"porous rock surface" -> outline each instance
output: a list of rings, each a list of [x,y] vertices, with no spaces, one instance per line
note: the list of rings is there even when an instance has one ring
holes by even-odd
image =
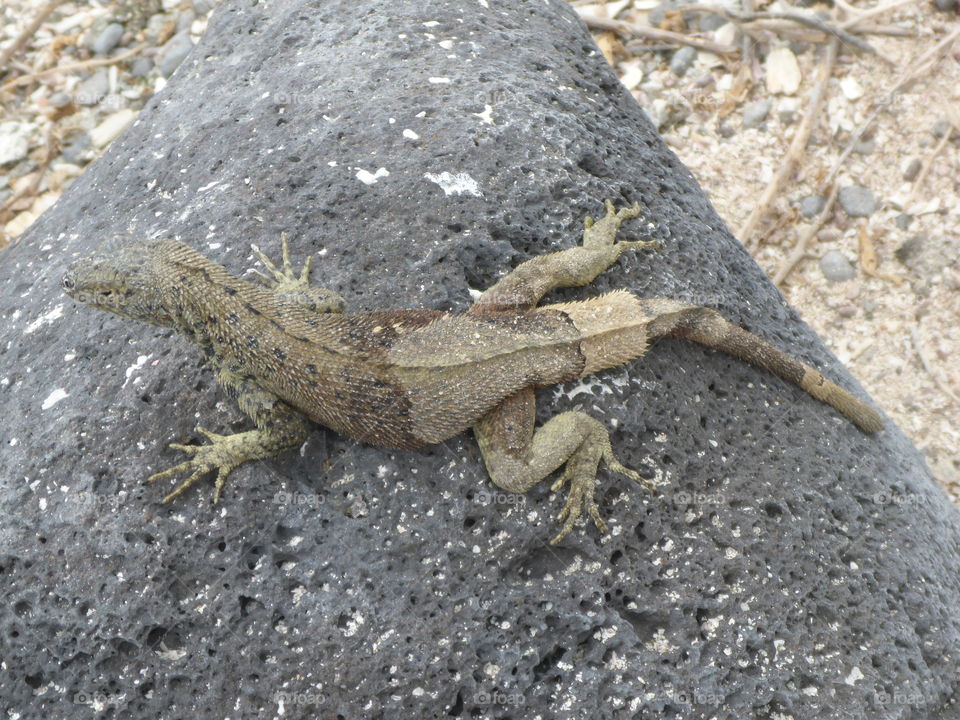
[[[9,717],[638,718],[954,718],[960,599],[957,514],[896,426],[869,437],[792,386],[731,358],[679,341],[659,341],[646,358],[587,380],[538,393],[540,422],[562,409],[583,408],[610,426],[620,457],[660,485],[657,497],[603,471],[597,500],[613,531],[602,539],[591,525],[549,548],[561,500],[544,485],[523,498],[497,492],[485,477],[475,442],[466,434],[423,454],[377,450],[317,428],[303,450],[236,470],[218,507],[206,482],[169,507],[158,504],[166,488],[141,486],[144,476],[182,460],[166,443],[190,438],[197,423],[225,432],[250,426],[220,393],[196,350],[167,331],[127,322],[70,302],[58,288],[65,266],[116,232],[180,237],[239,274],[252,264],[250,241],[276,254],[279,232],[288,231],[296,255],[318,254],[313,280],[341,292],[355,309],[413,307],[464,310],[473,296],[525,257],[575,245],[584,214],[601,212],[601,199],[640,203],[645,216],[625,227],[625,238],[662,238],[665,251],[628,254],[589,289],[565,291],[554,298],[576,298],[618,287],[708,304],[857,391],[857,385],[770,285],[618,82],[571,9],[561,0],[258,2],[228,0],[216,10],[203,40],[136,122],[0,262],[0,398],[2,457],[0,710]]]

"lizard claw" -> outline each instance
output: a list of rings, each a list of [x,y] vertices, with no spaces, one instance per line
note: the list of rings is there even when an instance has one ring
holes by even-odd
[[[568,460],[564,471],[551,487],[554,492],[559,490],[566,484],[570,484],[566,502],[556,518],[564,523],[559,533],[550,541],[550,545],[555,545],[571,532],[577,519],[585,507],[601,534],[605,534],[609,529],[601,517],[594,496],[597,468],[603,453],[603,446],[582,447]]]
[[[309,280],[313,257],[307,257],[299,273],[296,272],[290,259],[286,233],[281,233],[281,241],[282,269],[277,267],[255,244],[250,246],[269,273],[269,275],[254,269],[250,271],[257,276],[273,291],[279,296],[304,308],[318,312],[342,312],[347,304],[341,297],[331,290],[311,286]]]
[[[290,258],[286,233],[280,235],[281,245],[282,269],[278,268],[257,245],[252,244],[251,248],[269,272],[273,279],[260,271],[254,270],[253,272],[260,277],[269,285],[276,287],[288,285],[301,289],[309,287],[308,279],[311,263],[311,257],[306,260],[299,276],[295,271],[291,262]]]
[[[228,474],[245,459],[238,453],[242,446],[233,436],[224,436],[198,426],[197,431],[212,442],[208,445],[188,445],[177,443],[170,443],[169,448],[190,454],[191,458],[169,469],[153,474],[146,479],[144,483],[152,483],[160,480],[169,479],[186,472],[193,470],[189,477],[163,498],[162,504],[167,504],[191,487],[206,474],[215,471],[217,472],[213,499],[213,503],[217,505]]]
[[[565,485],[570,484],[567,499],[556,520],[563,521],[563,525],[559,533],[550,541],[550,545],[555,545],[571,532],[577,519],[585,509],[602,535],[608,533],[608,526],[601,516],[594,495],[597,470],[601,459],[605,463],[609,470],[625,476],[643,486],[652,493],[656,492],[655,487],[643,478],[635,471],[625,466],[617,460],[613,452],[608,436],[605,436],[594,444],[581,446],[568,460],[563,472],[551,487],[551,491],[557,492]]]

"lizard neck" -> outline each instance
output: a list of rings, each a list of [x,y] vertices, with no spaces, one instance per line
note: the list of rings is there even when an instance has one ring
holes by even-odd
[[[188,262],[174,263],[175,273],[168,283],[169,297],[168,310],[178,331],[210,356],[240,371],[254,371],[261,379],[281,372],[282,366],[292,364],[308,345],[311,365],[330,369],[329,373],[343,361],[343,350],[336,341],[343,316],[310,311],[279,296],[269,289],[232,276],[223,267],[192,251]]]

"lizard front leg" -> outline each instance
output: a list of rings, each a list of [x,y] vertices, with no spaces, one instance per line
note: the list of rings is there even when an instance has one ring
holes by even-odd
[[[218,381],[227,393],[236,400],[242,411],[255,422],[257,429],[230,435],[220,435],[201,428],[196,429],[211,442],[207,445],[188,445],[173,443],[169,447],[193,455],[189,460],[146,478],[148,483],[170,478],[192,471],[188,478],[165,497],[162,502],[168,503],[193,485],[204,475],[211,472],[217,471],[213,501],[217,504],[227,478],[231,471],[246,461],[269,458],[285,450],[301,445],[307,439],[308,425],[306,418],[274,395],[261,388],[222,363],[214,368]]]
[[[278,268],[256,245],[252,245],[252,249],[267,269],[270,275],[255,270],[251,271],[260,277],[269,288],[279,296],[306,309],[322,313],[342,313],[346,307],[346,302],[340,295],[329,289],[311,286],[309,282],[309,276],[312,258],[308,257],[299,275],[295,273],[289,255],[286,233],[281,233],[282,261],[282,269]]]
[[[661,246],[657,241],[616,241],[616,236],[622,222],[639,214],[639,205],[617,210],[608,199],[605,203],[606,215],[596,223],[590,216],[585,218],[582,246],[532,258],[522,263],[479,297],[467,314],[480,314],[492,310],[531,308],[548,292],[555,288],[581,286],[590,282],[616,262],[624,249],[635,249]]]
[[[557,517],[565,524],[549,544],[557,544],[571,531],[577,519],[585,508],[602,534],[607,532],[607,526],[601,517],[594,496],[597,470],[601,459],[613,471],[622,474],[654,491],[636,472],[622,465],[613,454],[608,432],[599,421],[583,412],[571,411],[558,414],[540,428],[535,430],[535,398],[533,389],[527,388],[510,397],[481,419],[473,428],[491,480],[499,487],[511,492],[524,493],[565,464],[564,471],[551,487],[554,492],[569,485],[567,500]]]

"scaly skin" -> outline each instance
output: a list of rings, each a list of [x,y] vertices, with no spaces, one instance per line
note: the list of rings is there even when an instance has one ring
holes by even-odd
[[[660,298],[643,299],[621,290],[585,301],[537,306],[542,297],[554,288],[586,285],[611,266],[624,250],[651,247],[656,243],[616,241],[620,223],[639,214],[638,206],[617,211],[608,200],[606,216],[596,222],[587,217],[581,246],[528,259],[488,290],[462,316],[423,309],[344,314],[345,301],[334,292],[309,286],[309,259],[298,276],[294,270],[282,235],[282,269],[254,248],[269,273],[261,286],[236,278],[180,241],[112,238],[92,256],[73,265],[63,279],[64,289],[74,299],[120,315],[177,330],[204,351],[220,383],[257,428],[225,437],[198,427],[210,444],[170,446],[192,457],[148,478],[150,482],[188,475],[163,501],[177,497],[207,473],[216,473],[214,502],[218,501],[229,473],[245,461],[267,458],[304,442],[309,419],[364,442],[386,447],[415,449],[444,440],[472,427],[493,483],[508,491],[522,493],[563,467],[552,489],[568,488],[567,501],[560,512],[561,530],[550,542],[561,542],[585,510],[602,533],[608,531],[593,497],[599,463],[651,489],[636,472],[622,465],[613,454],[608,433],[599,421],[580,411],[562,412],[535,429],[535,388],[581,377],[643,356],[651,338],[680,336],[728,352],[775,373],[840,411],[866,433],[882,429],[881,416],[816,371],[721,317],[716,311]]]

